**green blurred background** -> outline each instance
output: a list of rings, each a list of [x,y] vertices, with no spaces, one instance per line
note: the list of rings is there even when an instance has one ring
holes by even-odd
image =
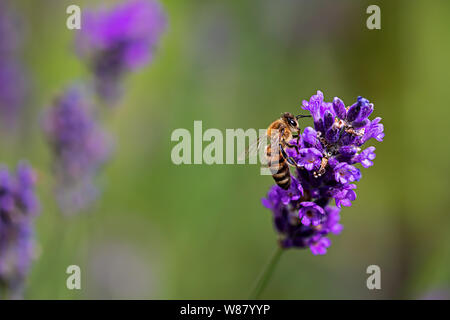
[[[246,165],[173,165],[170,158],[172,131],[177,128],[193,129],[193,120],[203,120],[203,128],[264,128],[283,111],[298,112],[301,100],[307,99],[319,89],[329,102],[336,95],[349,105],[360,94],[375,103],[374,116],[382,116],[386,137],[383,143],[374,142],[378,156],[372,168],[362,170],[363,178],[358,185],[358,199],[342,212],[344,229],[341,235],[332,237],[333,244],[325,256],[314,256],[307,250],[289,250],[283,257],[262,298],[273,299],[367,299],[420,298],[432,290],[450,288],[449,136],[450,12],[449,1],[333,1],[257,0],[161,1],[168,15],[169,25],[151,65],[127,77],[125,94],[119,106],[106,112],[103,122],[116,139],[115,154],[98,179],[104,193],[89,212],[70,218],[61,216],[52,193],[51,157],[39,125],[40,114],[66,85],[89,74],[73,51],[74,32],[66,28],[66,6],[77,3],[83,8],[96,5],[102,1],[18,0],[11,4],[23,17],[25,38],[22,55],[33,85],[20,128],[15,135],[3,132],[0,147],[0,161],[11,166],[25,157],[39,172],[38,190],[43,209],[37,220],[38,253],[27,283],[26,299],[148,298],[153,299],[246,299],[257,276],[277,244],[270,214],[259,202],[273,182],[270,177],[259,175],[259,167]],[[82,291],[66,289],[66,267],[72,264],[80,265],[82,272]],[[368,290],[366,268],[373,263],[381,267],[382,290]],[[381,7],[381,30],[368,30],[366,9],[372,3]]]

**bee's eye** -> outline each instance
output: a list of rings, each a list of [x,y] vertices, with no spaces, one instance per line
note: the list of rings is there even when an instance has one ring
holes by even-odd
[[[296,126],[296,123],[293,119],[289,119],[289,124],[292,126]]]

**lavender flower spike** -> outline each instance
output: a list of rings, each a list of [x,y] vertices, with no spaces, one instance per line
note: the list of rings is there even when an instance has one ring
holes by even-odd
[[[8,169],[3,166],[0,170],[0,288],[7,292],[9,298],[21,298],[24,282],[34,256],[34,217],[39,213],[39,205],[34,188],[36,180],[36,176],[30,166],[25,163],[20,163],[17,167],[16,174],[12,175]]]
[[[111,8],[104,8],[97,10],[86,10],[83,15],[82,28],[76,37],[76,46],[78,54],[89,66],[94,75],[98,94],[107,101],[114,101],[120,94],[120,83],[125,73],[138,69],[151,61],[154,51],[167,24],[165,15],[160,4],[153,0],[132,0]]]
[[[327,236],[331,233],[339,234],[343,228],[339,221],[342,206],[351,206],[352,201],[356,200],[355,183],[361,179],[361,171],[354,165],[360,163],[365,168],[372,166],[375,158],[375,147],[371,146],[363,149],[363,145],[371,138],[382,141],[384,137],[384,127],[380,122],[381,118],[369,119],[374,110],[374,106],[366,99],[359,96],[353,105],[346,107],[343,101],[336,97],[332,103],[325,102],[323,93],[319,91],[308,101],[303,101],[303,109],[310,112],[314,121],[314,128],[306,127],[299,139],[291,141],[298,148],[290,148],[287,153],[295,162],[297,166],[292,179],[297,187],[284,190],[276,185],[271,188],[266,198],[262,200],[264,206],[272,211],[273,215],[275,228],[279,235],[279,243],[282,248],[302,248],[309,247],[314,255],[321,255],[326,253],[331,242]]]
[[[89,99],[81,88],[75,86],[70,88],[59,97],[45,115],[43,125],[45,133],[53,154],[53,163],[56,179],[56,189],[60,207],[67,213],[73,213],[86,208],[96,197],[98,191],[94,183],[94,179],[102,165],[108,160],[111,150],[111,143],[110,138],[97,123],[93,115]]]

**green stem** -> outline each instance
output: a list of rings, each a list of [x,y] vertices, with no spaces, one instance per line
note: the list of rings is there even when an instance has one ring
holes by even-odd
[[[269,261],[263,270],[263,271],[259,277],[257,282],[250,296],[250,299],[259,299],[260,296],[263,292],[269,280],[270,279],[277,264],[280,259],[281,255],[284,250],[280,247],[277,247],[277,248],[272,255],[271,259]]]

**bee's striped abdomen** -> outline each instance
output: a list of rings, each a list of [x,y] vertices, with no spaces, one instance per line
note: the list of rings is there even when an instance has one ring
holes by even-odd
[[[266,153],[268,160],[268,166],[277,185],[286,190],[289,188],[291,181],[289,167],[286,160],[282,155],[280,150],[274,154],[272,154],[270,144],[267,147]]]

